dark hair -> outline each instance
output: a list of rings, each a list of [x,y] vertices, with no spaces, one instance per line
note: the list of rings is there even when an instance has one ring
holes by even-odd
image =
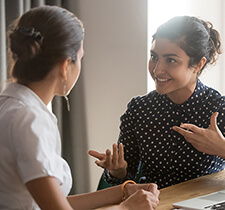
[[[180,46],[190,58],[189,63],[189,67],[194,66],[199,63],[204,56],[206,58],[206,62],[202,69],[198,73],[198,77],[207,64],[212,64],[216,62],[218,55],[222,53],[221,48],[221,43],[220,36],[217,30],[214,29],[212,23],[204,21],[195,17],[187,16],[178,16],[171,19],[159,27],[156,32],[153,36],[153,42],[157,38],[166,38],[173,42],[174,42]]]
[[[71,13],[65,9],[55,6],[43,6],[34,8],[25,13],[13,23],[11,27],[13,27],[9,32],[8,36],[9,38],[9,48],[11,51],[14,64],[11,70],[11,76],[21,83],[26,84],[30,82],[39,81],[45,78],[55,65],[65,59],[71,57],[74,62],[76,61],[78,49],[80,49],[81,43],[84,37],[84,30],[81,21]]]

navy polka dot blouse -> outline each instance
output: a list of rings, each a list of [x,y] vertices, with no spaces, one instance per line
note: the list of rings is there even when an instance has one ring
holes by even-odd
[[[225,160],[217,156],[209,155],[198,151],[189,143],[185,140],[183,136],[173,130],[172,127],[176,125],[178,126],[182,123],[191,123],[203,128],[207,128],[210,123],[210,117],[215,111],[219,112],[217,120],[221,132],[225,135],[225,97],[221,96],[217,91],[204,85],[198,80],[196,88],[192,96],[187,101],[182,104],[175,104],[165,95],[160,95],[155,90],[146,95],[133,98],[130,102],[126,111],[121,118],[120,134],[118,143],[123,142],[125,149],[125,159],[128,163],[127,176],[121,180],[112,177],[106,169],[104,172],[104,177],[106,181],[114,185],[119,184],[128,179],[135,179],[139,166],[140,162],[142,166],[142,176],[140,182],[155,183],[161,188],[169,186],[204,175],[217,172],[225,168]]]

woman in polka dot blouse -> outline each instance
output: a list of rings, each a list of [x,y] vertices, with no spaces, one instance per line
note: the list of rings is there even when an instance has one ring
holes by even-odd
[[[139,182],[152,182],[158,184],[159,188],[165,187],[204,175],[217,172],[225,168],[225,157],[214,151],[212,146],[212,151],[202,149],[198,142],[202,142],[214,141],[214,139],[209,139],[210,129],[222,138],[225,133],[225,97],[215,90],[203,84],[198,78],[207,65],[215,63],[217,57],[221,52],[221,45],[219,33],[213,28],[212,24],[199,19],[195,17],[185,16],[179,16],[173,18],[159,27],[153,37],[151,52],[151,56],[149,62],[149,71],[155,82],[156,90],[151,92],[146,95],[135,97],[129,103],[126,111],[121,118],[119,142],[119,150],[116,144],[113,145],[113,155],[109,149],[105,154],[94,151],[89,151],[89,154],[99,159],[96,164],[104,168],[104,177],[110,184],[119,184],[128,179],[135,179],[141,163],[142,169],[142,176]],[[221,145],[225,145],[224,140]],[[191,130],[184,130],[186,128]],[[197,146],[195,139],[197,139]]]

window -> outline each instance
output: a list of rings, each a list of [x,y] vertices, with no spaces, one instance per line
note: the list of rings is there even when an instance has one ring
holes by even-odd
[[[155,32],[158,26],[175,16],[182,15],[191,15],[196,16],[205,20],[212,22],[214,28],[220,32],[223,45],[225,38],[224,34],[225,30],[224,28],[225,26],[224,15],[225,3],[221,0],[214,1],[214,0],[179,0],[149,0],[148,3],[148,59],[149,57],[149,51],[151,46],[152,36]],[[224,67],[225,69],[224,56],[225,55],[221,55],[215,66],[212,66],[207,69],[206,68],[200,77],[200,80],[205,84],[218,90],[223,94],[225,94],[225,85],[222,78],[225,78]],[[148,91],[155,90],[155,85],[151,77],[148,72]],[[225,49],[225,46],[222,48]]]

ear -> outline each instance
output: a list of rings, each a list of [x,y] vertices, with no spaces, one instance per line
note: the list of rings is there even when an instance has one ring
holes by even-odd
[[[198,64],[196,66],[194,72],[195,73],[199,72],[201,70],[205,64],[207,60],[205,57],[202,57]]]
[[[67,80],[68,68],[70,61],[71,63],[71,58],[68,58],[64,60],[60,63],[60,73],[61,73],[64,80]]]

